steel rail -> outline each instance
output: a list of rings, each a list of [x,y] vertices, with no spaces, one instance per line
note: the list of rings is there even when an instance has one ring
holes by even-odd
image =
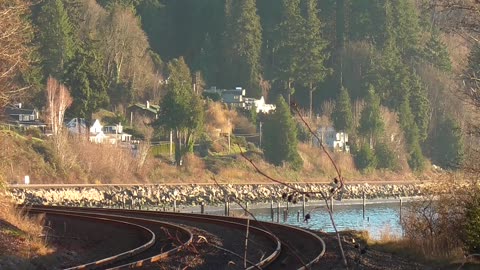
[[[278,228],[283,231],[287,231],[287,235],[293,231],[300,234],[314,242],[317,242],[321,248],[320,252],[303,265],[296,269],[301,270],[305,270],[310,268],[313,264],[317,263],[324,254],[326,250],[326,245],[322,238],[315,234],[307,230],[301,228],[288,225],[264,221],[259,221],[251,220],[249,225],[253,226],[256,224],[262,227],[268,226]],[[164,212],[143,211],[135,210],[128,210],[104,208],[91,208],[100,211],[118,211],[132,213],[139,213],[157,216],[166,216],[176,218],[181,217],[185,219],[190,219],[194,218],[199,219],[213,219],[216,223],[219,220],[228,221],[241,224],[247,219],[238,217],[219,216],[196,214]],[[278,253],[265,259],[265,263],[260,264],[261,268],[266,268],[276,260],[281,255]],[[275,236],[281,244],[283,241],[276,236],[281,234],[274,234],[266,230],[262,229],[260,230],[266,231],[270,234]],[[276,250],[276,252],[285,251],[280,248]]]
[[[121,209],[101,208],[83,208],[73,207],[57,206],[54,208],[66,209],[72,211],[90,212],[115,213],[119,213],[127,215],[145,215],[153,217],[159,217],[179,220],[177,219],[200,222],[225,226],[225,225],[242,229],[246,229],[246,219],[242,219],[222,220],[217,218],[220,216],[202,215],[192,215],[177,213],[146,211],[125,210]],[[251,224],[249,226],[249,230],[254,231],[266,238],[271,240],[275,246],[273,252],[261,260],[257,263],[250,263],[253,264],[246,269],[248,270],[262,268],[266,267],[276,259],[280,254],[282,250],[282,245],[280,239],[275,235],[270,232]],[[52,208],[49,206],[39,206],[45,208]],[[228,253],[234,253],[236,252],[230,251]],[[242,258],[244,256],[236,254]]]
[[[269,233],[275,237],[279,243],[287,242],[288,238],[283,240],[280,239],[275,235],[283,235],[283,233],[274,234],[270,232],[273,228],[283,231],[287,235],[292,233],[292,230],[313,242],[316,242],[321,249],[319,252],[309,258],[307,262],[302,262],[302,266],[295,269],[310,269],[311,266],[320,260],[320,258],[324,255],[326,248],[325,242],[317,235],[307,230],[292,226],[270,222],[258,221],[251,220],[251,226]],[[133,214],[137,215],[140,214],[167,218],[180,219],[178,218],[193,220],[191,219],[201,220],[210,219],[218,224],[219,220],[232,222],[234,223],[241,224],[245,223],[246,218],[241,218],[221,216],[215,216],[196,214],[175,213],[169,212],[163,212],[143,211],[118,209],[102,208],[86,208],[87,209],[95,211],[108,212],[118,212],[128,214]],[[249,268],[252,269],[258,267],[267,268],[271,264],[280,256],[280,252],[287,257],[293,254],[287,255],[289,251],[282,250],[280,245],[272,254],[256,265]],[[85,208],[65,207],[73,210],[84,209]],[[270,226],[270,230],[264,230],[257,227],[259,226],[265,228]],[[293,249],[289,253],[296,253]]]
[[[110,215],[96,212],[88,211],[75,211],[77,213],[91,217],[100,218],[106,218],[110,219],[115,218],[115,220],[127,220],[131,222],[133,221],[141,223],[149,223],[155,226],[160,226],[160,228],[168,228],[171,230],[179,231],[189,238],[176,247],[152,256],[131,262],[125,263],[117,266],[106,268],[110,270],[117,269],[128,269],[141,266],[147,263],[152,263],[167,258],[172,255],[180,251],[193,242],[193,235],[190,230],[180,226],[166,222],[162,222],[160,221],[147,219],[132,217],[117,215]],[[47,209],[56,213],[69,213],[65,210],[41,207],[41,208],[34,207],[33,210]],[[138,255],[141,253],[136,253],[126,258],[121,258],[110,262],[104,265],[113,264],[122,259],[126,259],[130,258],[134,255]],[[153,244],[148,247],[153,248]],[[148,249],[146,249],[141,252],[144,252]],[[81,269],[86,269],[84,268],[78,268]]]
[[[88,215],[76,214],[53,210],[49,210],[44,208],[40,209],[32,208],[28,210],[31,213],[45,213],[50,215],[65,216],[75,218],[79,218],[100,221],[110,223],[120,223],[128,226],[135,227],[142,230],[146,232],[151,236],[149,241],[137,247],[118,254],[90,262],[75,266],[64,269],[66,270],[90,269],[110,264],[116,261],[130,257],[142,252],[148,249],[155,244],[156,238],[155,234],[149,229],[143,226],[136,224],[128,222],[122,221],[99,217],[93,217]]]
[[[318,262],[324,254],[326,250],[326,245],[322,238],[315,234],[307,230],[289,225],[270,222],[264,221],[259,221],[251,220],[250,223],[251,226],[256,224],[262,227],[269,226],[279,228],[290,233],[293,231],[300,234],[309,239],[318,243],[321,247],[321,251],[314,257],[304,265],[296,269],[301,270],[305,270],[310,268],[314,264]],[[192,218],[193,217],[203,217],[206,215],[198,214],[175,213],[167,212],[138,211],[134,210],[126,210],[133,213],[138,212],[156,215],[169,216],[175,217],[179,216]],[[207,216],[210,217],[214,217],[215,220],[222,220],[234,222],[245,222],[245,218],[238,217],[218,216]],[[277,259],[281,255],[277,253],[275,257],[268,260],[268,264],[262,265],[263,268],[267,267]],[[268,232],[276,237],[282,243],[283,241],[276,236],[281,234],[273,234],[270,229]],[[112,209],[113,211],[117,211],[117,209]],[[266,231],[267,228],[262,230]]]

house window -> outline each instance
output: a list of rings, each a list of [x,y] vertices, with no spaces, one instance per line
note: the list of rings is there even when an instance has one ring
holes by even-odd
[[[30,121],[34,121],[35,119],[34,120],[34,115],[30,115],[29,118]]]

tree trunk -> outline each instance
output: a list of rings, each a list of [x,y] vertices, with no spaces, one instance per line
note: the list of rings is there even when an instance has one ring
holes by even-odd
[[[179,130],[175,130],[174,142],[175,146],[175,164],[176,166],[180,166],[181,156],[182,158],[181,151],[181,137],[180,139],[181,134]]]
[[[313,88],[312,83],[310,83],[309,94],[309,118],[312,122],[311,118],[312,119],[313,103],[313,93],[314,89]]]

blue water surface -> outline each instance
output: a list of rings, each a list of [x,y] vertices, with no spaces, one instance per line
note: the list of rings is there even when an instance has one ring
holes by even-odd
[[[397,203],[375,203],[365,205],[365,219],[363,216],[362,204],[344,205],[334,205],[334,219],[338,230],[367,230],[373,239],[379,239],[384,235],[399,237],[402,235],[402,229],[400,223],[400,205]],[[307,223],[303,220],[302,207],[297,205],[289,207],[287,219],[284,219],[285,204],[280,209],[280,215],[278,219],[276,203],[274,209],[273,221],[287,224],[315,230],[319,230],[327,232],[333,232],[334,230],[325,206],[319,205],[306,207],[306,213],[310,213],[311,218]],[[268,221],[272,221],[271,208],[266,208],[250,209],[249,211],[259,220]],[[237,215],[241,214],[242,210],[230,210]],[[300,221],[297,221],[297,215],[300,211]]]

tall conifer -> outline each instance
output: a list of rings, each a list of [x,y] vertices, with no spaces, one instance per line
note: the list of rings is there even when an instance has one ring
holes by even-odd
[[[351,102],[348,91],[345,87],[342,87],[337,99],[334,110],[332,114],[332,119],[335,130],[338,131],[350,132],[353,131],[353,117],[351,105]]]
[[[257,15],[256,0],[243,0],[241,1],[226,1],[225,13],[227,21],[226,30],[226,38],[224,46],[226,46],[226,68],[229,74],[225,78],[230,81],[224,83],[233,84],[240,86],[247,88],[248,96],[257,98],[262,95],[259,84],[262,70],[260,62],[262,42],[262,32],[259,15]]]
[[[299,79],[302,84],[306,86],[309,92],[309,114],[312,118],[313,102],[313,92],[317,89],[318,83],[322,82],[330,70],[326,68],[324,62],[328,58],[328,54],[325,50],[328,43],[322,38],[321,28],[322,26],[318,14],[317,6],[315,0],[306,0],[306,16],[302,30],[299,46],[301,54],[299,56],[300,60],[299,65]]]
[[[72,30],[72,26],[64,6],[62,0],[52,0],[50,1],[46,1],[41,7],[38,19],[40,48],[43,60],[43,67],[46,76],[51,75],[57,78],[61,79],[65,71],[64,70],[68,63],[73,57],[75,53],[75,47]]]
[[[262,144],[264,151],[265,157],[267,160],[275,165],[282,165],[283,162],[289,162],[294,169],[300,169],[303,163],[303,162],[297,151],[297,146],[298,142],[297,137],[297,130],[295,122],[290,112],[289,107],[282,96],[279,97],[276,103],[276,110],[270,118],[265,124],[264,135],[264,143]]]

